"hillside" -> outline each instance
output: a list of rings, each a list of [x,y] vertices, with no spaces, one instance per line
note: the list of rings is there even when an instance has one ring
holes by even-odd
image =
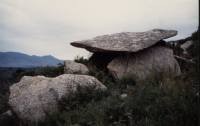
[[[46,118],[42,121],[34,122],[29,121],[33,119],[33,115],[29,113],[30,120],[26,120],[17,115],[16,113],[12,114],[12,108],[8,103],[10,94],[12,93],[12,90],[8,91],[10,86],[17,82],[22,88],[18,88],[19,91],[26,92],[27,86],[22,86],[27,84],[32,85],[27,94],[33,90],[31,89],[40,89],[39,92],[50,91],[44,95],[57,100],[58,93],[52,88],[48,90],[48,86],[43,86],[46,88],[33,88],[39,86],[37,87],[48,84],[45,82],[51,83],[52,85],[56,84],[56,89],[59,89],[59,82],[65,82],[68,84],[72,83],[75,85],[80,82],[81,85],[85,81],[89,83],[88,79],[84,79],[78,82],[74,79],[78,79],[80,75],[72,74],[65,74],[66,63],[57,67],[49,67],[33,68],[25,70],[20,68],[13,75],[10,79],[5,81],[1,86],[0,95],[0,125],[21,126],[99,126],[197,126],[199,123],[199,66],[199,38],[194,36],[199,35],[199,30],[189,37],[193,44],[187,47],[185,51],[181,48],[183,44],[189,42],[186,38],[183,43],[179,43],[181,40],[168,43],[169,48],[172,48],[175,56],[178,56],[177,60],[180,65],[181,75],[175,76],[171,73],[164,72],[157,75],[153,72],[149,77],[144,80],[138,81],[131,77],[123,78],[119,80],[115,80],[107,70],[98,68],[95,63],[91,62],[90,59],[86,59],[82,57],[77,57],[75,60],[76,63],[81,63],[89,68],[89,74],[80,76],[93,76],[108,88],[105,92],[95,91],[97,92],[91,92],[93,88],[80,87],[76,89],[77,93],[74,92],[67,97],[61,97],[62,99],[58,103],[57,109],[48,109],[45,114]],[[34,98],[37,94],[38,90],[34,90],[34,94],[30,99],[26,94],[22,99],[21,97],[17,100],[16,105],[20,104],[20,100],[28,100],[19,107],[26,107],[25,103],[29,103],[31,105],[36,104],[36,102],[27,102]],[[32,81],[38,75],[42,75],[45,77],[40,78],[44,81],[38,81],[37,85]],[[30,79],[23,83],[21,79],[24,75],[29,76],[35,76]],[[37,110],[30,107],[33,113],[43,107],[38,107]],[[73,76],[73,78],[62,80],[67,76]],[[53,102],[48,102],[47,106],[51,106]],[[44,98],[46,103],[49,98]],[[59,110],[51,113],[51,110]],[[31,112],[29,108],[27,112]],[[191,60],[193,62],[186,62]],[[52,93],[54,95],[47,95]]]
[[[0,67],[16,67],[25,68],[32,67],[49,66],[55,66],[60,63],[62,62],[62,61],[50,55],[44,56],[37,56],[33,55],[31,56],[26,54],[15,52],[0,52]]]

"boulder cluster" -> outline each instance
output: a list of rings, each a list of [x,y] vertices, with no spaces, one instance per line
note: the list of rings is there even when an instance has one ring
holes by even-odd
[[[92,57],[94,60],[99,61],[104,64],[106,64],[106,67],[115,79],[120,79],[124,77],[133,77],[137,80],[142,80],[148,77],[153,73],[168,72],[173,72],[174,75],[179,75],[181,71],[177,62],[173,55],[173,51],[169,48],[166,47],[163,40],[176,35],[178,31],[170,30],[155,29],[145,32],[127,32],[119,33],[108,35],[99,36],[89,40],[80,41],[72,42],[71,45],[81,48],[84,48],[89,51],[94,53]],[[66,99],[73,96],[78,93],[80,88],[87,93],[98,91],[96,90],[104,91],[108,88],[100,82],[100,81],[93,77],[85,74],[89,73],[87,66],[73,61],[66,60],[64,63],[64,74],[54,78],[52,78],[41,76],[24,76],[21,80],[10,87],[10,91],[9,104],[11,107],[13,112],[20,118],[24,120],[34,122],[43,121],[49,113],[57,112],[59,103],[64,97]],[[102,57],[102,59],[98,57]]]
[[[59,111],[59,102],[60,104],[64,98],[66,100],[77,97],[81,90],[81,95],[86,95],[89,93],[102,92],[106,91],[107,87],[94,77],[87,75],[82,75],[84,74],[88,74],[89,70],[88,69],[85,65],[68,60],[65,61],[64,62],[64,74],[56,77],[52,78],[41,76],[24,76],[20,81],[20,82],[13,84],[10,88],[9,104],[12,109],[13,112],[21,119],[28,122],[36,122],[45,120],[46,116],[52,113],[54,113]]]

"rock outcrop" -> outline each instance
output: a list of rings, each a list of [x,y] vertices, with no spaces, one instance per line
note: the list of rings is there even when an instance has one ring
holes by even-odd
[[[161,72],[169,72],[175,74],[173,75],[178,75],[181,73],[180,68],[177,61],[175,59],[173,55],[173,51],[170,49],[165,47],[159,46],[156,46],[140,51],[136,53],[132,53],[125,56],[120,56],[115,58],[109,63],[107,67],[112,75],[117,79],[120,79],[124,77],[134,77],[134,79],[138,80],[142,80],[153,74],[158,74]]]
[[[138,80],[144,79],[152,74],[168,72],[173,72],[175,76],[181,74],[178,62],[176,60],[173,55],[173,50],[166,47],[166,42],[162,39],[166,39],[175,36],[178,32],[174,30],[154,29],[144,32],[125,32],[108,35],[96,36],[98,37],[92,38],[94,39],[72,42],[71,45],[76,47],[83,48],[94,53],[90,59],[91,62],[95,63],[98,68],[106,69],[107,68],[116,79],[120,79],[124,77],[129,77],[131,76]]]
[[[174,36],[178,33],[176,32],[178,31],[172,30],[154,29],[149,31],[143,32],[125,32],[108,35],[106,35],[98,36],[92,39],[80,41],[76,41],[71,43],[71,45],[76,47],[83,48],[84,48],[89,51],[94,52],[136,52],[143,49],[147,48],[157,43],[161,40],[169,38]]]
[[[46,115],[54,112],[58,111],[58,107],[59,101],[60,101],[64,98],[68,98],[78,93],[78,92],[81,87],[82,92],[89,93],[93,92],[98,90],[103,91],[107,89],[102,83],[95,78],[90,76],[84,75],[83,75],[64,74],[54,78],[49,78],[42,76],[37,76],[33,77],[29,76],[24,76],[21,80],[21,81],[15,84],[10,87],[10,91],[9,104],[14,112],[16,113],[18,117],[26,121],[41,121],[45,119]],[[88,89],[90,89],[91,92],[88,92]]]
[[[69,60],[65,60],[64,63],[64,73],[67,74],[88,74],[89,70],[88,70],[87,66],[86,66],[83,64],[74,62],[74,61]]]
[[[188,53],[187,49],[188,50],[193,44],[193,41],[192,40],[188,40],[190,41],[187,41],[181,45],[180,46],[182,50],[183,48],[183,54],[187,55]]]

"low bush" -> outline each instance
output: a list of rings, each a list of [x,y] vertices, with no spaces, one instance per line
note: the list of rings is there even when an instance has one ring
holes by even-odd
[[[84,64],[85,65],[89,64],[88,63],[88,59],[84,58],[85,57],[76,56],[74,60],[75,62]]]

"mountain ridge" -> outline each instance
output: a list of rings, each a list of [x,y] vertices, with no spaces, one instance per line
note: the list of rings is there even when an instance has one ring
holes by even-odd
[[[54,66],[56,66],[60,63],[63,63],[63,61],[51,55],[40,56],[34,55],[29,55],[24,53],[18,52],[0,52],[0,67],[20,67],[24,68],[35,67]]]

